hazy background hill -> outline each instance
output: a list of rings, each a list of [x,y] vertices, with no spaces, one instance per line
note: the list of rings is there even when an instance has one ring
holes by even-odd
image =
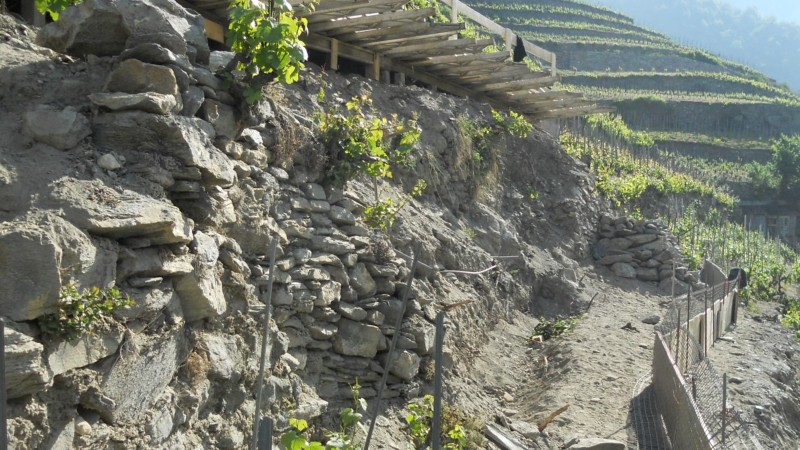
[[[725,2],[718,0],[593,0],[593,3],[613,8],[631,16],[637,23],[667,34],[679,41],[717,53],[727,58],[749,65],[762,71],[780,83],[787,83],[795,92],[800,91],[800,25],[788,21],[800,21],[800,6],[786,2],[786,7],[778,18],[761,15],[753,8],[742,9],[728,4],[745,5],[740,1]]]

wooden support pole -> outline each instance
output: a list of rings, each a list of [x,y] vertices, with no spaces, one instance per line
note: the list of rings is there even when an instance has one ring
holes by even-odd
[[[371,78],[379,82],[381,74],[381,56],[379,53],[375,53],[373,58],[372,71]]]
[[[330,56],[330,69],[335,71],[339,71],[339,41],[336,39],[331,39],[330,50],[331,51]]]

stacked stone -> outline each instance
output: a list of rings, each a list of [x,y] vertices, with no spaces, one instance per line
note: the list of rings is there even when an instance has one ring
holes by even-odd
[[[6,329],[9,398],[16,398],[46,390],[55,376],[87,369],[96,382],[79,388],[80,405],[112,424],[143,421],[149,446],[192,444],[173,434],[178,427],[193,428],[219,385],[253,416],[252,392],[244,392],[239,380],[256,366],[261,337],[239,335],[221,324],[247,324],[254,330],[263,313],[269,284],[269,249],[272,239],[279,239],[273,289],[272,370],[277,374],[268,378],[268,403],[279,404],[281,396],[299,406],[304,419],[323,414],[327,403],[301,389],[300,376],[317,384],[312,389],[325,399],[350,398],[349,386],[359,379],[365,399],[376,395],[376,382],[388,365],[390,371],[388,397],[401,395],[419,371],[422,359],[433,352],[433,308],[419,304],[420,296],[409,302],[401,329],[395,329],[409,272],[406,261],[373,239],[356,218],[363,206],[340,189],[315,183],[321,176],[298,159],[289,171],[276,165],[271,147],[279,143],[275,114],[267,101],[255,106],[245,119],[222,81],[207,68],[209,60],[224,61],[230,55],[210,54],[203,34],[203,18],[167,0],[93,0],[65,12],[60,21],[42,30],[40,41],[60,51],[110,57],[104,62],[113,64],[102,92],[88,95],[96,114],[90,119],[71,109],[34,108],[26,119],[26,131],[33,140],[68,151],[91,134],[96,155],[92,168],[98,179],[86,180],[64,177],[48,188],[39,210],[0,225],[0,313],[12,321]],[[78,288],[119,286],[137,302],[118,316],[129,328],[84,337],[76,342],[48,343],[28,322],[55,311],[60,287],[72,281]],[[211,442],[217,448],[239,448],[244,434],[231,424]],[[37,123],[62,119],[64,134],[56,141]],[[181,367],[207,380],[188,387],[176,382]],[[88,446],[92,427],[74,412],[76,426],[64,430],[81,430]],[[396,354],[389,365],[386,350],[393,335],[399,334]],[[123,180],[128,189],[109,187],[109,180]],[[94,364],[118,352],[115,364]]]
[[[696,274],[688,271],[674,238],[660,221],[637,220],[626,217],[613,218],[606,215],[600,218],[599,238],[595,246],[593,254],[598,263],[609,267],[616,276],[657,283],[665,290],[670,291],[673,285],[673,269],[676,294],[687,292],[689,284],[694,285],[698,283]]]

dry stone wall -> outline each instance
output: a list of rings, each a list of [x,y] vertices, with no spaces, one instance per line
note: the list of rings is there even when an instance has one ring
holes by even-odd
[[[700,288],[698,273],[689,271],[685,265],[676,240],[660,221],[637,220],[626,217],[614,217],[603,215],[599,223],[598,240],[592,253],[598,264],[606,266],[616,275],[620,277],[656,283],[665,291],[671,292],[674,287],[676,295],[688,292],[689,286]]]

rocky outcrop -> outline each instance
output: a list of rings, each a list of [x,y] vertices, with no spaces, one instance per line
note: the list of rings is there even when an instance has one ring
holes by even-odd
[[[665,290],[670,292],[674,289],[675,294],[687,293],[690,285],[699,288],[697,274],[688,271],[675,239],[660,221],[635,220],[625,217],[613,218],[607,215],[600,218],[599,238],[594,247],[593,255],[598,264],[608,266],[615,275],[619,277],[657,283]]]

